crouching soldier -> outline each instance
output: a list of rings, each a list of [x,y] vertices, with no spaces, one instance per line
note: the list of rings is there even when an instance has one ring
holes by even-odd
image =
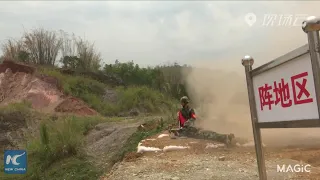
[[[195,119],[196,121],[196,117],[194,109],[192,109],[189,105],[189,100],[187,96],[183,96],[180,100],[180,101],[182,108],[179,110],[178,115],[178,120],[179,126],[182,130],[182,128],[192,127],[194,124]]]
[[[230,145],[232,140],[235,136],[232,134],[220,134],[215,132],[209,131],[201,130],[195,127],[194,128],[194,123],[196,120],[196,115],[194,109],[189,106],[189,100],[187,96],[183,96],[180,100],[181,105],[182,107],[179,111],[177,115],[180,130],[178,131],[178,135],[181,136],[185,136],[195,138],[212,140],[224,143],[228,145]]]

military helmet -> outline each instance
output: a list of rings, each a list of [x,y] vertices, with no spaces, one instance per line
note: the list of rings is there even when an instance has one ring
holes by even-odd
[[[187,96],[183,96],[180,100],[181,103],[189,103],[189,98]]]

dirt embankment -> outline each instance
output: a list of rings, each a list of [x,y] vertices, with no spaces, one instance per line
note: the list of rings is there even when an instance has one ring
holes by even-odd
[[[141,121],[133,122],[128,120],[121,122],[112,122],[102,123],[95,126],[95,128],[90,131],[86,137],[86,143],[87,141],[86,150],[87,154],[92,157],[91,161],[98,167],[107,170],[113,166],[113,159],[117,154],[124,146],[127,140],[131,135],[137,131],[137,128]]]
[[[57,112],[72,113],[82,115],[94,115],[98,113],[87,106],[82,100],[72,97],[66,97],[61,90],[62,89],[59,85],[58,80],[53,77],[51,77],[44,75],[35,75],[35,68],[30,66],[25,65],[6,60],[0,66],[0,106],[15,102],[20,102],[26,100],[31,103],[33,108],[47,112]]]

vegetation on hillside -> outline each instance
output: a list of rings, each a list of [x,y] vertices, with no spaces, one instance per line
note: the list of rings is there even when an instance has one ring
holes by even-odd
[[[79,98],[83,100],[92,108],[98,111],[101,115],[108,116],[117,116],[127,112],[134,109],[138,110],[144,113],[159,113],[157,114],[168,112],[177,101],[172,100],[169,96],[160,92],[159,90],[153,89],[145,85],[137,86],[138,85],[133,85],[127,88],[121,86],[113,88],[109,87],[109,85],[105,84],[93,79],[80,76],[75,76],[63,74],[57,70],[50,68],[42,68],[38,73],[47,75],[53,77],[57,78],[60,84],[59,85],[62,89],[66,95],[71,95]],[[107,97],[104,98],[107,89],[112,89],[114,100],[113,102]]]
[[[71,35],[63,31],[50,31],[40,28],[24,32],[21,38],[17,39],[8,39],[2,46],[3,55],[0,59],[4,59],[5,58],[29,64],[55,67],[59,67],[80,71],[92,72],[98,74],[103,74],[114,75],[122,79],[127,86],[146,86],[150,88],[155,89],[172,97],[177,98],[187,94],[181,72],[183,68],[190,68],[185,65],[183,66],[177,64],[152,67],[141,67],[132,61],[122,62],[115,60],[114,64],[106,64],[102,65],[103,60],[100,54],[96,49],[93,43],[90,42],[74,35]]]
[[[176,64],[164,66],[149,67],[145,68],[140,66],[132,61],[124,62],[116,61],[112,64],[102,64],[100,53],[96,51],[94,44],[73,35],[71,36],[62,31],[48,31],[40,28],[25,32],[19,40],[9,39],[2,46],[3,54],[0,58],[0,64],[3,60],[8,59],[37,66],[37,73],[48,76],[55,77],[64,93],[82,99],[91,107],[99,112],[102,116],[81,117],[68,115],[58,116],[42,114],[31,109],[29,103],[25,102],[14,104],[4,107],[0,107],[0,123],[7,117],[14,117],[18,114],[23,122],[33,121],[39,123],[35,133],[26,136],[28,143],[22,143],[20,148],[28,150],[28,173],[24,175],[5,175],[1,171],[0,179],[84,179],[88,180],[95,179],[101,175],[102,171],[89,162],[84,150],[84,135],[97,124],[120,119],[112,116],[118,116],[135,108],[144,113],[160,114],[164,119],[164,123],[171,123],[174,117],[178,98],[187,94],[181,74],[182,68],[191,68]],[[127,141],[125,147],[114,156],[111,164],[122,159],[126,153],[135,151],[137,143],[144,138],[162,130],[166,126],[162,124],[159,128],[134,133]],[[116,77],[121,79],[124,83],[115,87],[106,81],[105,77]],[[105,97],[106,93],[110,89],[114,92],[115,100]],[[65,69],[70,70],[74,73],[66,73]]]

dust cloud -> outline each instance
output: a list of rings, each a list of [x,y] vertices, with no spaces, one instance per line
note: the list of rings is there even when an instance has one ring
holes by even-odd
[[[184,76],[188,91],[199,118],[197,124],[201,128],[214,131],[221,133],[234,133],[236,137],[241,137],[249,139],[253,139],[252,129],[244,69],[241,63],[241,58],[248,53],[255,59],[254,68],[272,60],[307,43],[306,35],[302,32],[301,26],[288,28],[284,27],[267,27],[259,29],[263,32],[263,37],[256,37],[254,45],[247,43],[237,49],[232,51],[213,61],[209,60],[205,61],[200,60],[194,61],[196,67],[205,67],[181,72]],[[300,128],[298,129],[262,129],[261,133],[263,142],[268,146],[274,145],[279,146],[300,145],[298,146],[320,144],[320,128]],[[279,7],[278,11],[273,13],[279,14],[283,13],[317,15],[318,11],[319,2],[292,2],[290,8],[286,8],[287,4],[282,4],[270,2],[270,6]]]
[[[218,69],[192,68],[192,70],[184,73],[184,77],[186,77],[187,90],[192,101],[192,106],[194,106],[199,118],[198,117],[197,125],[201,128],[214,131],[221,133],[233,133],[238,136],[250,138],[252,135],[252,128],[250,118],[250,113],[244,73],[242,74],[236,71],[230,71]],[[242,67],[240,61],[238,66]]]
[[[202,68],[193,68],[192,70],[184,71],[183,72],[189,95],[192,100],[191,104],[194,107],[199,118],[196,125],[201,128],[221,133],[234,133],[236,137],[245,138],[253,141],[252,125],[250,117],[250,113],[247,90],[244,69],[239,60],[238,62],[239,66],[238,68],[228,69],[218,68],[214,69]],[[262,129],[262,141],[268,146],[280,146],[311,145],[320,144],[320,133],[319,128],[305,128],[301,129]]]

